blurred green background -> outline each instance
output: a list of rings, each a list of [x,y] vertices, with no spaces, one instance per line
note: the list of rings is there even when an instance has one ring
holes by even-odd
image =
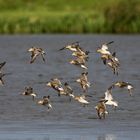
[[[11,34],[28,33],[32,34],[35,33],[39,34],[46,33],[104,33],[140,33],[140,0],[0,0],[0,34]]]

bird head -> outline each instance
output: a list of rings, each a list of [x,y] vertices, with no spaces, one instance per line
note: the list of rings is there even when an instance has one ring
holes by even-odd
[[[63,84],[66,86],[68,86],[68,83],[66,82]]]

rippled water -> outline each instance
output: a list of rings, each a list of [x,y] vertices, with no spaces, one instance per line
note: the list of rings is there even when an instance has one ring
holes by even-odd
[[[28,35],[21,36],[15,35],[17,36],[0,36],[0,62],[6,61],[7,62],[3,70],[7,75],[4,77],[5,85],[0,87],[0,139],[7,140],[25,139],[26,140],[38,139],[45,140],[121,140],[130,140],[139,139],[140,135],[140,90],[139,86],[140,82],[140,35],[70,35],[36,35],[32,36]],[[72,59],[70,51],[57,51],[65,45],[75,41],[80,41],[81,45],[85,50],[91,50],[88,66],[89,80],[92,85],[88,92],[93,97],[88,99],[90,101],[90,105],[85,108],[75,101],[69,102],[68,97],[58,97],[55,91],[45,86],[45,83],[55,76],[61,79],[63,83],[68,82],[74,90],[75,94],[79,95],[83,92],[75,80],[81,74],[82,70],[79,68],[68,63]],[[127,91],[123,89],[113,89],[113,97],[119,102],[119,108],[115,111],[109,107],[109,114],[105,120],[98,120],[94,107],[99,99],[110,85],[117,80],[127,81],[133,84],[135,89],[133,97],[129,96]],[[96,53],[96,48],[100,46],[102,43],[114,40],[114,44],[112,44],[110,48],[112,51],[116,51],[121,63],[121,68],[118,76],[113,75],[110,69],[102,64],[99,54]],[[32,86],[37,93],[39,98],[45,95],[50,95],[51,97],[53,108],[49,113],[47,108],[40,106],[33,102],[30,97],[21,96],[20,93],[24,92],[24,87],[29,85]],[[26,51],[33,46],[38,46],[43,48],[47,53],[46,58],[47,62],[43,64],[41,58],[37,58],[34,64],[29,64],[30,54]]]

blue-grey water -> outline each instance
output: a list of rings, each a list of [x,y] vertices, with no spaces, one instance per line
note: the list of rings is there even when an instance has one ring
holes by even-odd
[[[138,140],[140,136],[140,35],[21,35],[9,36],[0,36],[0,62],[6,61],[7,62],[2,71],[7,74],[4,78],[5,85],[0,87],[0,140],[57,140],[133,140]],[[64,96],[59,98],[54,90],[47,87],[46,84],[51,78],[59,77],[63,83],[68,82],[73,89],[76,95],[82,94],[82,91],[80,87],[74,80],[78,78],[82,71],[82,69],[68,63],[73,58],[70,51],[66,50],[62,51],[57,51],[62,47],[74,41],[79,41],[82,48],[90,51],[88,65],[88,76],[91,83],[91,87],[87,93],[93,96],[88,99],[90,103],[88,107],[84,107],[76,101],[69,102],[68,98]],[[108,106],[109,114],[105,120],[99,120],[96,115],[95,106],[106,90],[112,83],[119,80],[127,81],[134,85],[133,97],[130,97],[127,90],[115,88],[113,91],[113,96],[119,103],[119,107],[115,110]],[[118,76],[114,75],[110,69],[101,62],[100,55],[96,53],[96,50],[101,44],[112,40],[115,42],[110,46],[111,52],[115,51],[117,53],[117,57],[120,59],[121,65]],[[34,87],[34,91],[38,94],[37,100],[41,98],[45,95],[50,95],[53,108],[49,113],[46,107],[37,105],[29,96],[24,96],[20,95],[24,90],[25,86],[30,86]],[[41,47],[46,51],[46,63],[43,63],[40,56],[36,59],[35,63],[31,64],[29,63],[30,59],[30,53],[26,51],[32,46]]]

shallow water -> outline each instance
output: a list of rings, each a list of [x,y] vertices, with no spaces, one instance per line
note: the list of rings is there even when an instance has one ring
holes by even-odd
[[[139,97],[140,90],[139,86],[140,80],[140,64],[139,66],[140,58],[140,35],[70,35],[25,35],[21,36],[17,35],[15,36],[0,36],[0,62],[6,61],[7,62],[3,70],[7,75],[4,77],[5,85],[0,87],[0,139],[5,140],[17,140],[15,139],[36,140],[40,139],[43,140],[115,140],[137,140],[140,136],[140,102],[139,104],[140,96]],[[63,83],[68,82],[74,90],[75,94],[80,95],[82,91],[79,85],[74,81],[81,74],[82,69],[67,63],[72,59],[70,51],[65,50],[63,51],[57,51],[65,45],[75,41],[80,41],[82,49],[83,48],[91,51],[88,66],[89,80],[92,85],[88,92],[93,97],[88,99],[90,101],[90,105],[85,108],[75,101],[69,102],[68,97],[58,97],[55,91],[45,86],[45,83],[55,76],[61,79]],[[133,84],[135,89],[134,89],[132,98],[129,96],[127,90],[123,89],[113,89],[113,96],[119,103],[118,109],[114,111],[110,106],[109,109],[109,114],[105,120],[98,120],[94,107],[99,99],[110,85],[117,80],[127,81]],[[116,51],[121,63],[121,67],[118,76],[112,74],[112,71],[107,67],[103,65],[99,55],[96,53],[96,49],[103,43],[114,39],[114,44],[112,44],[110,48],[112,52]],[[24,91],[24,87],[30,85],[32,86],[40,98],[45,95],[50,95],[51,97],[53,108],[49,113],[45,107],[39,106],[28,97],[19,95]],[[41,47],[46,51],[46,64],[38,57],[34,64],[29,64],[30,55],[27,51],[27,49],[35,45]]]

